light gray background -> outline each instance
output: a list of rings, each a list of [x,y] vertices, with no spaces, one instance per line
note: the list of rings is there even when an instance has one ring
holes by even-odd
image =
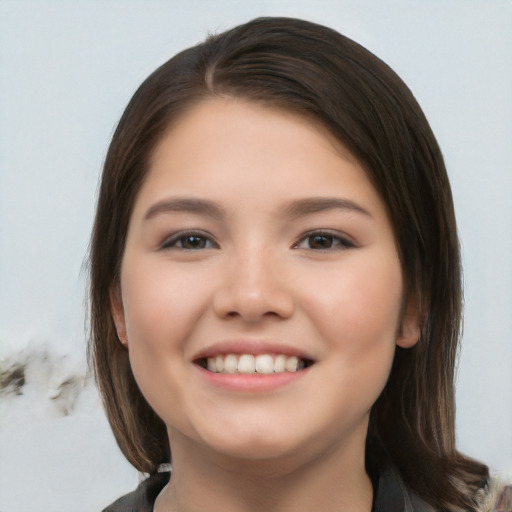
[[[152,1],[96,1],[0,0],[0,354],[4,356],[25,347],[48,343],[59,353],[83,356],[85,343],[83,314],[84,278],[81,268],[87,249],[99,173],[110,137],[124,107],[138,85],[157,66],[179,50],[198,42],[210,31],[217,31],[265,14],[301,17],[328,25],[355,39],[391,65],[412,89],[430,121],[445,156],[452,182],[464,255],[466,298],[466,319],[457,390],[458,408],[458,438],[461,449],[500,470],[512,470],[512,93],[512,0],[342,0],[238,1],[234,0]],[[69,454],[44,446],[48,468],[61,467],[58,478],[76,478],[75,491],[89,489],[79,505],[70,499],[57,507],[55,495],[32,499],[31,510],[93,510],[105,505],[107,500],[134,486],[134,477],[121,458],[112,456],[116,449],[101,417],[81,426]],[[14,512],[26,497],[12,497],[6,484],[0,490],[2,512]],[[109,487],[108,477],[99,480],[92,475],[101,468],[122,481]],[[60,433],[50,442],[65,443],[67,432],[62,419],[53,431]],[[96,449],[97,457],[84,466],[83,459]],[[33,478],[40,477],[45,468],[37,468]],[[10,472],[4,459],[3,475]]]

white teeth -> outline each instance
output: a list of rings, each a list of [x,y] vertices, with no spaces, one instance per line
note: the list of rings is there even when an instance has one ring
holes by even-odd
[[[286,370],[290,372],[296,372],[298,367],[298,358],[294,356],[291,357],[286,360]]]
[[[261,354],[256,356],[249,354],[236,355],[234,354],[226,354],[206,359],[206,366],[208,370],[214,373],[243,374],[267,374],[289,372],[295,372],[305,367],[304,361],[295,356],[288,356],[281,354],[275,356],[268,354]]]
[[[240,356],[238,363],[238,372],[247,374],[254,373],[255,369],[255,360],[254,356],[246,354]]]
[[[255,359],[255,368],[257,373],[266,374],[270,374],[274,372],[274,363],[273,359],[271,355],[258,355]]]
[[[225,366],[224,363],[224,358],[221,356],[217,356],[215,362],[216,360],[216,371],[220,373],[221,372],[223,371]]]
[[[278,373],[286,371],[286,363],[287,357],[284,355],[279,355],[275,358],[274,363],[274,370],[277,374]]]
[[[237,373],[238,369],[238,361],[237,356],[233,355],[234,354],[230,354],[228,355],[227,355],[224,361],[224,369],[226,373],[230,373],[231,374]]]
[[[208,358],[207,361],[207,369],[210,371],[215,373],[216,371],[216,359],[214,358]]]

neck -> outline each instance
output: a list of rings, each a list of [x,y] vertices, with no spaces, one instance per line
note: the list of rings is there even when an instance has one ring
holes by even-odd
[[[197,512],[207,510],[211,512],[254,512],[264,510],[268,512],[308,512],[315,510],[370,512],[373,494],[372,486],[364,465],[364,440],[361,449],[344,450],[334,448],[311,459],[306,451],[285,460],[237,460],[198,447],[188,439],[173,435],[173,468],[171,481],[158,497],[154,512]]]

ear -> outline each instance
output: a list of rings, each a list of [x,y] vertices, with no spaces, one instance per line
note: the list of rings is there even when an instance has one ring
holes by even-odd
[[[415,300],[409,300],[405,306],[404,309],[396,340],[396,344],[402,348],[410,348],[416,344],[419,340],[421,332],[422,315]]]
[[[128,347],[128,343],[125,318],[124,309],[122,302],[121,293],[119,289],[113,285],[110,289],[109,296],[110,294],[110,305],[111,313],[114,323],[116,327],[117,334],[120,341],[123,346]]]

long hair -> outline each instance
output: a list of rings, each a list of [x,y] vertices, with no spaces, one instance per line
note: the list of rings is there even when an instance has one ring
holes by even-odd
[[[423,317],[420,341],[411,349],[397,348],[389,380],[371,412],[366,450],[367,468],[370,473],[392,464],[408,486],[433,506],[448,511],[476,511],[476,496],[488,479],[488,468],[458,453],[455,444],[454,374],[460,334],[462,293],[459,245],[450,187],[442,155],[425,116],[409,89],[386,64],[355,42],[326,27],[296,19],[280,18],[260,18],[216,36],[171,58],[146,79],[130,101],[115,132],[105,160],[90,251],[90,309],[91,329],[90,354],[106,411],[119,447],[131,463],[140,471],[154,473],[160,463],[170,462],[171,454],[165,426],[143,398],[131,372],[126,349],[119,343],[110,311],[110,292],[119,285],[119,274],[129,220],[136,197],[144,181],[152,151],[168,129],[190,107],[207,98],[234,97],[286,109],[320,122],[358,159],[385,204],[393,227],[404,278],[406,297],[416,303]]]

